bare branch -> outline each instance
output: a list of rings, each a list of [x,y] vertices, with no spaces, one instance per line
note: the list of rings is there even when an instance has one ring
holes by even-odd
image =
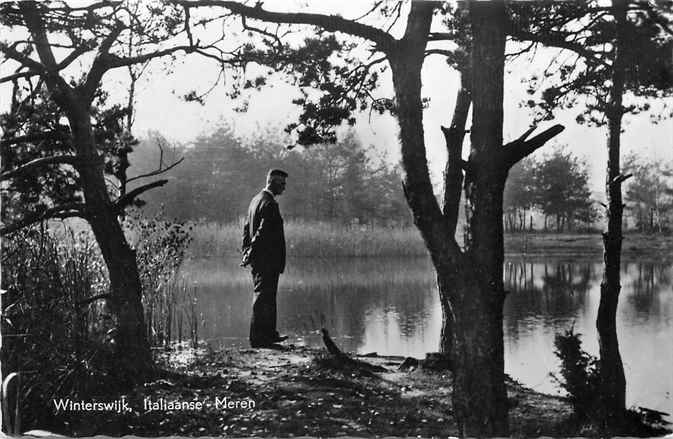
[[[47,70],[41,63],[19,52],[13,47],[0,42],[0,51],[4,53],[7,57],[12,59],[29,68],[34,71],[43,73]]]
[[[444,173],[444,198],[443,213],[449,228],[452,238],[455,234],[458,221],[458,215],[462,190],[463,176],[462,148],[465,135],[465,128],[471,102],[471,93],[469,87],[470,80],[465,72],[461,76],[461,87],[457,94],[454,112],[450,128],[441,127],[445,139],[448,155]]]
[[[529,155],[542,146],[548,141],[560,133],[565,129],[563,125],[557,124],[537,135],[529,140],[526,140],[531,133],[535,130],[535,127],[530,128],[521,136],[518,139],[503,146],[505,164],[509,167],[511,167],[519,161]]]
[[[445,49],[430,49],[425,51],[425,56],[427,56],[435,54],[441,55],[449,57],[455,55],[454,51],[449,50]]]
[[[188,39],[189,45],[192,46],[194,45],[193,37],[191,29],[190,20],[191,20],[190,13],[190,8],[188,7],[184,7],[185,17],[185,29]]]
[[[447,41],[447,40],[451,41],[456,39],[457,35],[453,33],[432,32],[428,34],[428,41]]]
[[[384,2],[381,0],[380,1],[376,1],[372,7],[366,12],[362,15],[358,17],[353,19],[353,21],[358,21],[363,19],[368,16],[381,6]]]
[[[91,67],[81,91],[88,103],[93,99],[94,94],[100,83],[102,77],[106,71],[110,68],[108,64],[109,51],[113,43],[117,40],[123,29],[120,23],[118,23],[100,45],[95,59]]]
[[[144,178],[146,178],[162,174],[166,172],[175,167],[184,161],[184,156],[170,165],[164,168],[162,168],[160,164],[160,168],[156,170],[145,174],[138,175],[128,179],[127,183]]]
[[[22,78],[27,78],[41,74],[40,73],[40,71],[34,70],[26,70],[28,71],[19,72],[0,78],[0,83],[9,82]]]
[[[127,193],[116,201],[114,206],[115,210],[120,211],[126,207],[133,203],[134,199],[143,193],[154,188],[163,186],[169,181],[165,179],[161,179],[136,188],[131,191]]]
[[[250,31],[255,32],[268,37],[276,41],[277,45],[280,47],[282,46],[282,42],[278,36],[262,29],[257,28],[253,26],[248,25],[246,20],[246,16],[241,16],[242,25],[244,29]]]
[[[82,45],[74,50],[69,54],[58,64],[57,69],[61,70],[67,67],[79,57],[86,52],[91,49],[85,45]]]
[[[62,10],[68,12],[82,11],[86,11],[90,12],[94,10],[109,7],[114,7],[122,4],[122,1],[114,0],[104,0],[99,2],[93,3],[87,6],[77,7],[72,7],[68,5],[61,7],[53,7],[49,9],[53,11]]]
[[[516,52],[511,53],[507,53],[505,56],[509,58],[514,59],[525,53],[529,52],[534,48],[536,44],[539,44],[536,42],[530,42],[530,44],[521,50]]]
[[[621,174],[614,178],[610,183],[612,185],[617,185],[621,184],[629,178],[630,178],[634,175],[630,173],[628,174]]]

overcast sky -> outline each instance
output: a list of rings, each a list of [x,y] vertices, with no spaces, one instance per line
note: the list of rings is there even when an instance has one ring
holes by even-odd
[[[232,110],[238,105],[225,97],[226,84],[218,87],[211,93],[204,106],[185,102],[178,97],[193,89],[203,91],[209,88],[216,75],[216,66],[210,61],[194,56],[179,59],[172,67],[172,73],[167,74],[161,62],[155,62],[138,84],[136,110],[135,135],[141,137],[150,130],[157,130],[170,139],[188,143],[198,135],[207,133],[224,123],[230,124],[241,137],[252,137],[263,131],[276,132],[282,137],[283,126],[297,118],[298,110],[290,101],[298,94],[295,89],[279,81],[273,81],[272,86],[252,95],[247,113],[237,113]],[[430,98],[430,104],[424,115],[427,150],[434,181],[440,178],[446,156],[443,139],[439,126],[449,125],[459,78],[439,56],[431,56],[425,62],[423,72],[423,95]],[[580,126],[574,120],[579,110],[573,110],[560,115],[556,121],[539,125],[542,130],[552,123],[563,123],[567,129],[541,150],[538,155],[551,150],[554,144],[566,144],[573,153],[585,159],[590,166],[592,191],[602,191],[606,156],[606,128]],[[626,116],[622,145],[624,153],[635,151],[640,155],[657,160],[673,161],[673,122],[669,119],[657,125],[650,124],[648,115]],[[520,79],[543,68],[542,62],[521,59],[506,67],[504,117],[504,137],[506,142],[517,137],[527,129],[531,120],[528,110],[519,107],[520,102],[526,98],[525,86]],[[364,114],[359,117],[355,130],[365,144],[372,144],[389,155],[390,160],[396,161],[400,156],[396,122],[390,115]],[[347,18],[360,15],[368,3],[335,1],[265,1],[264,7],[275,11],[308,5],[310,11],[340,14]],[[127,78],[123,69],[105,75],[105,87],[120,99],[123,95]],[[385,77],[380,90],[376,94],[380,96],[392,96],[392,87],[389,77]],[[8,84],[3,84],[0,97],[6,107]],[[392,31],[398,34],[404,29],[399,26]]]

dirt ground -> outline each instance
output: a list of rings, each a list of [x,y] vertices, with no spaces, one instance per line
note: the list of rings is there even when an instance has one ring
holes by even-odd
[[[87,436],[99,434],[153,436],[177,435],[186,436],[321,436],[360,436],[445,437],[459,434],[451,412],[451,372],[429,370],[419,367],[399,370],[404,358],[371,356],[356,358],[386,369],[378,372],[345,366],[323,351],[304,347],[291,346],[282,350],[266,349],[239,349],[212,351],[206,348],[178,350],[160,353],[161,362],[167,369],[166,375],[125,396],[131,409],[125,413],[102,413],[83,416],[70,415],[68,435]],[[562,398],[535,392],[509,379],[508,388],[511,433],[513,437],[564,436],[578,436],[578,429],[569,421],[572,407]],[[170,409],[169,402],[195,405],[201,401],[201,407]]]

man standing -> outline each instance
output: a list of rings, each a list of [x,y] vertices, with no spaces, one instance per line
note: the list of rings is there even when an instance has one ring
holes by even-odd
[[[252,347],[269,347],[274,344],[286,340],[288,336],[280,336],[276,329],[276,299],[279,276],[284,270],[286,254],[283,223],[278,204],[275,200],[275,196],[282,194],[286,186],[287,172],[277,169],[271,169],[267,175],[266,186],[262,191],[253,198],[250,204],[243,231],[242,257],[241,266],[251,266],[254,291],[252,316],[250,330],[250,342]]]

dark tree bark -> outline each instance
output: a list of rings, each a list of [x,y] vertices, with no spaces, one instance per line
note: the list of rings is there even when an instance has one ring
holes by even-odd
[[[145,331],[144,314],[141,301],[142,297],[142,288],[135,253],[129,246],[117,217],[118,209],[111,201],[105,184],[102,161],[98,155],[89,120],[88,105],[82,102],[68,102],[66,110],[70,124],[73,129],[73,143],[81,157],[87,162],[100,161],[100,166],[77,166],[87,209],[90,213],[87,217],[108,269],[110,284],[110,297],[108,303],[115,319],[116,329],[115,341],[124,372],[134,374],[129,376],[140,379],[147,376],[153,370],[153,362]]]
[[[620,140],[623,111],[622,100],[625,78],[625,69],[623,52],[626,42],[624,38],[624,30],[626,19],[626,0],[613,0],[612,12],[615,18],[616,38],[614,51],[611,94],[606,113],[608,120],[608,164],[606,184],[606,193],[608,200],[608,230],[603,236],[605,262],[600,301],[596,323],[599,338],[601,390],[608,425],[613,426],[621,420],[625,409],[625,375],[619,349],[616,325],[616,314],[621,286],[620,278],[623,208],[621,185],[623,180],[620,168]]]
[[[91,227],[108,269],[110,284],[110,296],[109,303],[116,322],[116,349],[124,374],[133,379],[141,379],[151,373],[154,367],[145,332],[144,318],[141,301],[142,289],[134,251],[129,247],[117,217],[120,205],[112,202],[105,183],[103,161],[98,152],[90,120],[90,107],[93,96],[93,89],[104,72],[92,69],[85,84],[80,87],[72,87],[59,76],[56,62],[47,38],[45,27],[35,2],[24,2],[20,4],[26,26],[36,44],[36,49],[44,71],[45,82],[54,99],[67,117],[72,133],[72,142],[76,152],[75,167],[79,173],[84,199],[84,215]],[[111,44],[116,35],[112,35],[101,46],[104,51],[107,44]]]
[[[472,2],[470,10],[472,23],[472,80],[473,113],[471,135],[471,150],[465,179],[466,211],[469,226],[464,257],[464,268],[460,273],[458,293],[452,297],[456,318],[454,352],[455,377],[454,407],[462,424],[461,429],[464,435],[508,435],[507,402],[504,375],[504,359],[502,317],[505,294],[503,280],[504,245],[503,241],[502,206],[504,188],[508,170],[496,152],[502,150],[503,86],[505,42],[504,21],[504,4],[500,2]]]

